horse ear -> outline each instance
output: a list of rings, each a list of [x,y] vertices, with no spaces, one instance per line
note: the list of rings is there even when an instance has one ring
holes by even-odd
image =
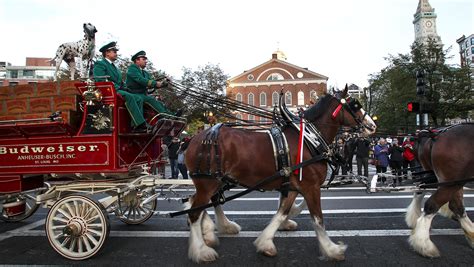
[[[347,95],[348,91],[348,87],[347,82],[341,96],[343,97],[341,98],[345,98]]]

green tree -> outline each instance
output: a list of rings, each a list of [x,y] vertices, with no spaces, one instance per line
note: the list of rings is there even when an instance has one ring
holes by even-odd
[[[225,95],[226,81],[230,76],[223,71],[218,64],[209,63],[203,66],[199,66],[196,71],[190,68],[183,67],[183,74],[181,79],[181,83],[183,86],[181,93],[184,97],[184,102],[188,111],[188,121],[200,120],[207,123],[207,119],[204,113],[211,111],[214,115],[219,116],[226,112],[222,107],[212,104],[223,100],[227,97]],[[220,117],[216,117],[220,120],[224,120],[226,118]],[[196,94],[200,98],[196,99]],[[188,92],[187,90],[192,90]]]
[[[411,132],[415,130],[415,114],[407,112],[406,103],[413,101],[420,101],[416,94],[416,70],[423,70],[425,74],[426,87],[424,101],[432,103],[434,110],[430,115],[431,119],[430,124],[434,126],[444,125],[449,119],[469,116],[467,112],[473,108],[471,84],[468,69],[445,64],[450,48],[444,50],[432,40],[425,44],[413,43],[410,54],[400,54],[396,56],[390,55],[387,59],[388,65],[379,72],[371,75],[367,89],[369,97],[367,101],[372,113],[377,115],[379,119],[378,124],[381,129],[394,133],[400,130]]]

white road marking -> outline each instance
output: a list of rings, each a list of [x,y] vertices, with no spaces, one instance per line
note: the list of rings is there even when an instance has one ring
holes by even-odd
[[[41,220],[35,222],[15,229],[4,233],[0,234],[0,242],[4,240],[13,236],[17,236],[20,234],[31,231],[31,229],[33,229],[44,224],[45,223],[45,219],[41,219]]]
[[[411,232],[411,229],[393,229],[379,230],[373,229],[375,230],[333,230],[327,231],[330,237],[376,237],[399,236],[409,236]],[[189,237],[189,231],[111,231],[109,236],[116,237],[128,237],[132,238],[135,237],[158,238],[176,237],[187,238]],[[282,238],[307,237],[315,237],[315,231],[295,231],[293,232],[277,232],[275,236]],[[219,237],[240,238],[257,238],[261,233],[261,231],[242,231],[236,235],[218,235]],[[464,235],[463,231],[460,229],[432,229],[429,235]],[[16,233],[15,236],[22,237],[34,236],[39,237],[47,235],[41,230],[31,230],[29,231]]]
[[[369,195],[367,196],[333,196],[321,197],[322,200],[348,200],[369,199],[411,199],[414,197],[411,195],[397,195],[381,196]],[[232,200],[232,202],[237,201],[277,201],[280,199],[277,197],[269,197],[257,198],[259,197],[251,198],[244,198],[243,197]],[[170,197],[172,198],[158,198],[158,200],[174,200],[178,201],[182,199],[180,198]],[[474,194],[464,194],[464,198],[474,198]],[[297,197],[296,200],[298,201],[303,200],[303,197]],[[426,199],[430,197],[430,195],[425,195],[424,198]]]

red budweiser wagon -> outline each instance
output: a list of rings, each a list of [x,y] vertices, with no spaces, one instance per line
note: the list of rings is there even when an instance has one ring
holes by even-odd
[[[51,246],[60,254],[67,258],[77,260],[89,258],[98,252],[109,234],[108,214],[113,212],[126,224],[138,224],[147,220],[153,215],[156,208],[156,198],[152,197],[156,185],[160,184],[161,176],[149,174],[150,167],[161,164],[161,137],[179,135],[186,125],[185,119],[170,116],[158,119],[157,115],[148,117],[150,124],[155,125],[153,133],[132,133],[130,125],[130,118],[122,97],[116,93],[111,82],[94,82],[90,81],[82,83],[65,82],[0,88],[0,175],[0,219],[6,221],[19,221],[31,216],[40,205],[50,208],[46,221],[46,233]]]

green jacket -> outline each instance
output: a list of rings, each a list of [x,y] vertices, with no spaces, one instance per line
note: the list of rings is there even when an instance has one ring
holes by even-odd
[[[95,62],[94,66],[93,73],[95,77],[100,76],[110,76],[108,80],[113,82],[116,90],[120,89],[123,85],[122,76],[120,71],[113,64],[109,63],[106,59],[102,59],[102,60]],[[95,79],[95,81],[104,81],[107,79],[103,78],[97,78],[99,79]]]
[[[143,70],[136,64],[132,64],[128,69],[126,77],[126,86],[129,92],[134,93],[142,94],[146,94],[148,88],[152,88],[156,87],[157,82],[155,81],[147,71]]]

